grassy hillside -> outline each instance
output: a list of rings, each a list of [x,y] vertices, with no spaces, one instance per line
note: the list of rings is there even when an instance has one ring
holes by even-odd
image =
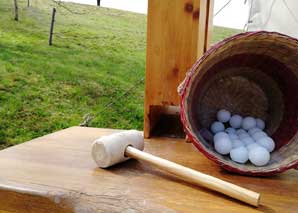
[[[54,40],[54,44],[51,48],[47,44],[49,26],[53,2],[45,0],[32,0],[32,7],[26,8],[26,1],[20,1],[20,22],[13,21],[12,6],[10,1],[0,1],[0,139],[0,143],[4,146],[15,144],[64,128],[79,124],[84,120],[84,116],[90,113],[96,115],[91,125],[97,127],[126,128],[133,128],[142,129],[143,121],[143,110],[144,86],[143,82],[145,65],[146,27],[146,16],[142,15],[103,8],[70,4],[66,4],[67,8],[56,5],[57,11]],[[215,28],[213,41],[219,40],[235,33],[237,31],[221,28]],[[132,88],[129,92],[125,92],[130,88]]]

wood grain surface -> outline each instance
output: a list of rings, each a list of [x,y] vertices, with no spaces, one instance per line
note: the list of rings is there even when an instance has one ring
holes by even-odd
[[[0,212],[238,212],[298,212],[298,171],[294,170],[268,178],[261,178],[241,176],[226,172],[207,159],[193,148],[192,144],[184,142],[184,140],[164,139],[154,139],[146,140],[145,151],[161,157],[252,190],[262,194],[260,208],[255,208],[202,187],[197,187],[180,180],[174,176],[161,171],[144,162],[132,160],[122,163],[105,170],[98,168],[91,158],[91,144],[96,138],[113,133],[120,130],[73,127],[0,151]]]
[[[185,77],[186,73],[204,52],[208,45],[209,39],[211,35],[212,23],[212,19],[209,18],[212,14],[213,0],[148,0],[147,30],[147,44],[146,65],[145,106],[144,129],[144,134],[146,138],[150,136],[156,122],[160,114],[159,108],[162,106],[179,106],[179,97],[177,93],[177,87],[182,82]]]

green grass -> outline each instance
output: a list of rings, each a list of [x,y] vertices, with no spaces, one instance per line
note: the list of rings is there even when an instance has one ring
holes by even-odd
[[[243,32],[241,30],[233,29],[222,27],[214,27],[214,31],[213,31],[211,43],[213,44],[224,39],[229,37],[235,34]]]
[[[82,122],[85,115],[90,113],[96,115],[91,125],[95,127],[124,128],[130,128],[143,129],[143,116],[144,84],[141,80],[144,76],[145,64],[146,32],[146,16],[117,10],[70,4],[66,6],[83,15],[74,14],[60,7],[58,9],[55,28],[54,45],[50,47],[47,44],[52,2],[44,0],[34,0],[32,7],[26,8],[26,1],[20,1],[20,22],[13,21],[11,1],[0,1],[0,140],[0,145],[5,146],[17,144],[54,131],[76,125]],[[234,30],[222,28],[215,28],[213,43],[237,32]],[[124,93],[129,88],[133,88],[128,94]]]

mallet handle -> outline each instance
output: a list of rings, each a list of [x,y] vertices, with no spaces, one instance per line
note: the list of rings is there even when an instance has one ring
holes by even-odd
[[[198,185],[204,186],[215,191],[222,193],[233,198],[237,199],[254,206],[259,206],[260,194],[241,187],[219,179],[202,173],[180,165],[139,150],[131,146],[128,146],[125,151],[125,155],[132,158],[145,161],[156,166],[161,169],[180,177],[184,180]]]

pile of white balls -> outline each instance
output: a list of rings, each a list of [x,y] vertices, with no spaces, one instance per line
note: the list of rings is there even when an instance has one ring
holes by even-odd
[[[249,161],[256,166],[264,166],[269,162],[270,158],[270,152],[274,151],[275,145],[273,139],[268,136],[264,131],[265,125],[264,121],[258,118],[250,117],[243,117],[239,115],[232,115],[228,110],[222,109],[217,112],[217,121],[213,122],[211,126],[211,130],[214,135],[213,139],[214,145],[215,150],[219,153],[223,155],[229,154],[231,159],[235,162],[243,164]]]

